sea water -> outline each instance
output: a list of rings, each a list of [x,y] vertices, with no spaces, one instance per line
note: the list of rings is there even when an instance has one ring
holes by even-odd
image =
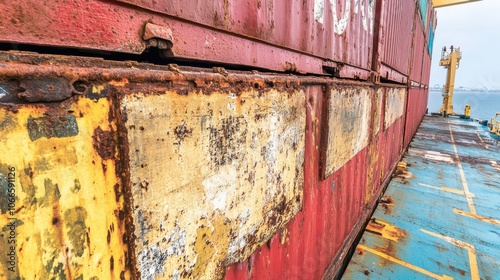
[[[496,112],[500,112],[500,92],[473,92],[455,91],[453,97],[453,110],[459,114],[464,114],[464,109],[466,104],[471,104],[471,117],[482,120],[489,120],[495,116]],[[443,99],[441,91],[433,91],[429,91],[428,108],[429,113],[434,112],[438,112],[442,104]]]

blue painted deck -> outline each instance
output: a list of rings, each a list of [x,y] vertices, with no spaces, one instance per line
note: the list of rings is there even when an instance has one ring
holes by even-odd
[[[487,128],[470,121],[451,118],[430,117],[426,115],[403,159],[408,165],[405,172],[396,172],[370,221],[342,278],[348,279],[500,279],[500,139],[488,132]]]

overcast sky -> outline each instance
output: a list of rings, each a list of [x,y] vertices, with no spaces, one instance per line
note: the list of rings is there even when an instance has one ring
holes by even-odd
[[[441,85],[445,82],[446,70],[439,65],[442,47],[453,45],[461,49],[463,58],[460,63],[455,82],[455,86],[476,87],[474,88],[484,87],[500,89],[500,0],[481,0],[483,1],[466,4],[441,8],[437,9],[438,17],[437,27],[434,42],[430,86],[437,84]]]

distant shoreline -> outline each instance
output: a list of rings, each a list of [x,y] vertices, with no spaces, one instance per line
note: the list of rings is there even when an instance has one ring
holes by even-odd
[[[475,94],[486,93],[500,94],[500,90],[493,90],[489,91],[476,89],[466,89],[468,90],[455,89],[454,92],[457,93],[457,92],[464,93],[471,93]],[[442,91],[442,89],[429,88],[429,91],[432,92],[437,92],[441,93]]]

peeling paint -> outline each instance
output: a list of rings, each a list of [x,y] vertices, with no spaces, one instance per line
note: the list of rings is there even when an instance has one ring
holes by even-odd
[[[66,210],[64,213],[64,217],[66,224],[69,229],[67,233],[75,254],[78,257],[82,257],[84,253],[85,247],[85,239],[87,232],[87,227],[85,221],[87,217],[87,211],[82,207],[79,206],[74,208]]]
[[[138,256],[141,274],[141,279],[149,280],[156,279],[156,275],[164,276],[165,270],[164,264],[170,256],[180,256],[184,253],[186,244],[186,231],[176,226],[167,236],[166,243],[168,247],[162,251],[162,247],[166,246],[164,241],[161,245],[155,244],[147,249],[142,251]],[[179,277],[177,269],[177,273],[174,271],[171,278]]]
[[[127,265],[128,259],[128,248],[123,237],[124,229],[123,222],[117,213],[123,210],[123,196],[117,200],[114,194],[114,186],[123,182],[115,175],[116,164],[113,159],[104,159],[94,148],[93,141],[94,131],[99,127],[113,127],[114,123],[108,119],[110,107],[110,101],[104,98],[95,101],[81,96],[62,104],[18,104],[15,113],[4,105],[0,107],[0,124],[5,124],[4,129],[0,128],[0,149],[2,153],[0,160],[0,168],[7,166],[16,167],[16,204],[14,216],[19,223],[16,229],[16,251],[17,263],[16,274],[10,271],[0,256],[0,279],[93,279],[120,279],[120,275],[130,279],[130,269]],[[7,246],[2,246],[7,240],[4,234],[0,239],[0,255],[4,256]],[[9,223],[9,215],[3,214],[0,218],[0,228]],[[106,171],[102,169],[103,164],[107,166]]]
[[[371,100],[372,88],[341,87],[332,88],[326,93],[328,102],[327,109],[328,126],[327,133],[323,137],[323,156],[324,160],[323,167],[323,178],[327,177],[342,166],[360,151],[368,144],[370,135],[371,115]]]
[[[31,140],[34,141],[43,137],[47,138],[58,137],[58,138],[75,136],[78,135],[78,125],[75,116],[71,115],[66,116],[58,117],[49,118],[51,117],[42,117],[34,118],[30,116],[28,119],[26,124],[29,134]]]
[[[186,91],[181,95],[174,91],[157,94],[136,93],[125,96],[121,108],[126,112],[130,152],[130,168],[136,223],[141,226],[136,226],[138,266],[143,278],[195,278],[200,279],[221,278],[226,265],[243,260],[270,237],[301,208],[305,135],[305,93],[301,90],[282,92],[275,90],[258,91],[249,87],[236,93],[212,92],[208,94],[200,90]],[[172,247],[170,235],[172,231],[182,232],[182,246]]]
[[[391,126],[398,118],[402,117],[405,110],[406,88],[388,88],[386,94],[385,114],[384,123],[384,130]]]

